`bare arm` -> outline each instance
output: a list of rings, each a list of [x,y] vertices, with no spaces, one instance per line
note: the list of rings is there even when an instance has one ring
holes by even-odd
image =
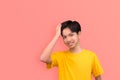
[[[56,34],[52,40],[48,45],[43,51],[40,57],[40,60],[43,62],[47,63],[51,63],[50,55],[51,55],[52,50],[56,43],[60,35],[61,24],[60,23],[57,27],[56,32]]]
[[[102,76],[99,76],[95,77],[95,80],[102,80],[101,77]]]

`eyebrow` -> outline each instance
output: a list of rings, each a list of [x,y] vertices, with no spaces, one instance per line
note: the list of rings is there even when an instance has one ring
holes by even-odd
[[[68,34],[68,35],[73,34],[75,33],[72,32]],[[63,34],[63,37],[65,37],[68,36]]]

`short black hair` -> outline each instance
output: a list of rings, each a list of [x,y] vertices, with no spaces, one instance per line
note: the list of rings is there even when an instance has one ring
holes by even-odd
[[[63,31],[65,28],[69,28],[72,32],[76,32],[78,35],[78,32],[81,32],[81,25],[76,21],[68,20],[66,21],[61,23],[61,34],[63,37]]]

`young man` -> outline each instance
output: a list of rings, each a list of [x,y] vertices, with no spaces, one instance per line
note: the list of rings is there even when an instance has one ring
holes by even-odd
[[[46,63],[47,64],[47,68],[51,68],[55,66],[59,67],[58,68],[59,76],[59,80],[93,80],[91,78],[92,74],[95,78],[95,80],[102,80],[101,77],[102,72],[103,74],[103,70],[98,59],[98,58],[95,53],[91,51],[80,47],[80,43],[79,39],[80,39],[81,28],[80,24],[76,21],[73,21],[69,20],[64,22],[63,23],[58,25],[56,31],[56,33],[53,39],[44,50],[40,57],[40,59],[41,61]],[[66,46],[68,46],[69,50],[61,51],[53,53],[52,54],[52,50],[56,43],[61,33],[63,40]]]

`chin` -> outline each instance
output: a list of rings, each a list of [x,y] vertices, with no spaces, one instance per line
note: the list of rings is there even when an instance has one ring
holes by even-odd
[[[71,49],[75,48],[75,46],[69,46],[70,50]]]

